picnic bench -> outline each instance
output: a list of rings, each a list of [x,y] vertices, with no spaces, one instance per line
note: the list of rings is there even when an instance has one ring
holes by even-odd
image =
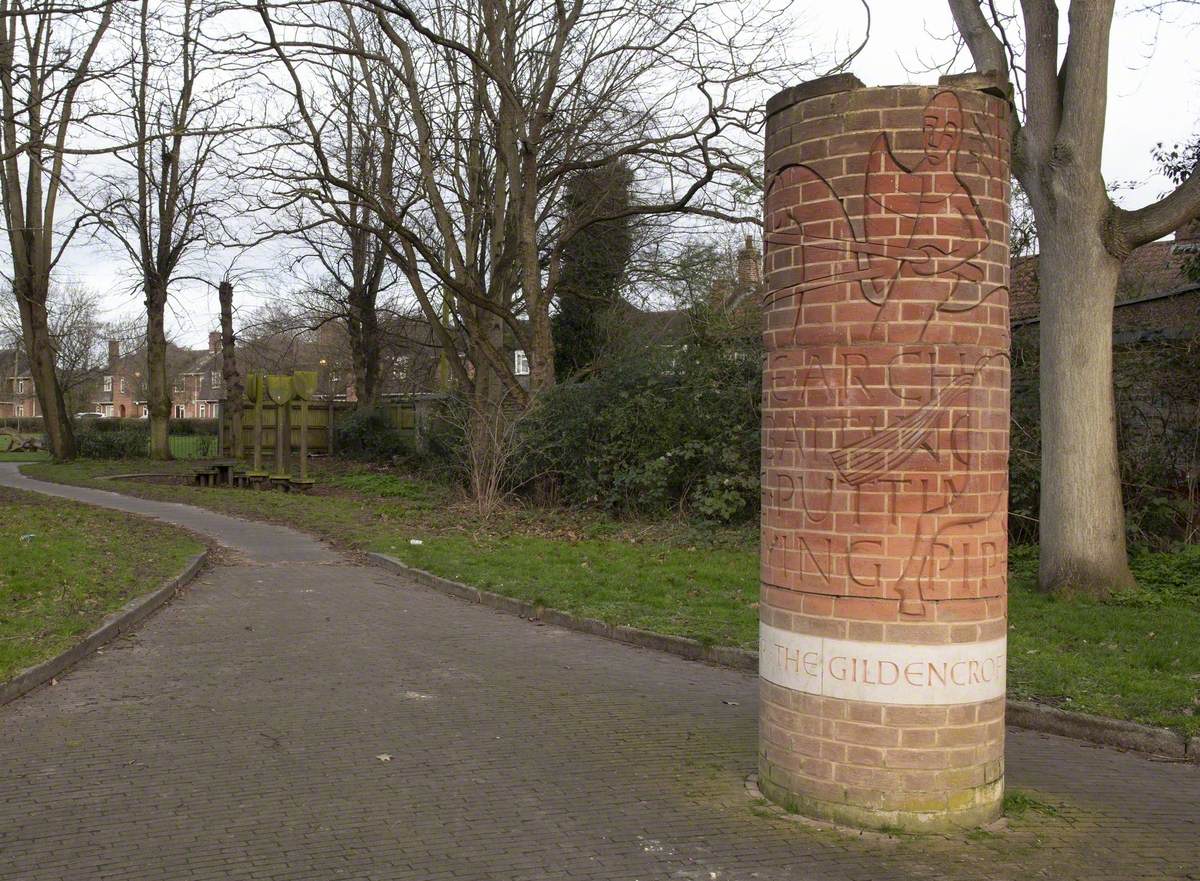
[[[220,460],[208,463],[203,466],[194,470],[194,479],[197,486],[226,486],[233,487],[236,483],[236,469],[239,463],[235,460]]]

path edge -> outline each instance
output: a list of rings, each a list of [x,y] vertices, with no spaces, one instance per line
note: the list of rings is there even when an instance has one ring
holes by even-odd
[[[135,598],[108,616],[99,626],[80,641],[52,658],[25,669],[9,680],[0,684],[0,706],[7,704],[54,679],[111,641],[133,629],[165,604],[197,577],[209,559],[209,549],[205,549],[190,559],[182,572],[153,591]]]
[[[365,556],[370,563],[442,593],[508,613],[623,643],[747,672],[758,672],[758,655],[756,651],[724,646],[710,646],[689,638],[659,633],[621,625],[614,625],[472,587],[409,565],[391,555],[368,551]],[[1025,729],[1058,735],[1120,749],[1156,755],[1200,764],[1200,737],[1187,737],[1169,729],[1066,710],[1034,702],[1008,699],[1006,703],[1006,724]]]

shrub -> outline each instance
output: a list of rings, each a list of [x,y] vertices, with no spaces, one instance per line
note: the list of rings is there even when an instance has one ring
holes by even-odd
[[[82,458],[103,459],[122,459],[145,458],[149,450],[149,425],[107,425],[97,424],[78,429],[77,440],[78,455]]]
[[[356,410],[340,418],[335,426],[335,451],[338,456],[351,459],[376,462],[389,462],[396,459],[411,456],[414,451],[412,442],[405,433],[395,427],[388,413],[382,409]]]
[[[16,417],[0,417],[0,428],[20,429],[24,433],[39,433],[44,431],[44,422],[42,417],[23,417],[18,418]]]
[[[218,435],[218,419],[173,419],[169,422],[171,435]]]
[[[530,477],[550,476],[557,482],[561,498],[568,503],[597,505],[614,513],[661,513],[676,507],[709,520],[725,522],[748,519],[758,511],[760,359],[753,345],[737,338],[708,338],[693,334],[679,348],[642,351],[618,362],[587,381],[560,385],[542,398],[524,424],[525,465]]]
[[[1132,545],[1167,550],[1179,542],[1194,542],[1200,534],[1200,367],[1192,341],[1154,340],[1114,347],[1114,382],[1118,422],[1118,452],[1128,541]],[[1013,353],[1009,512],[1010,544],[1037,542],[1040,495],[1040,442],[1037,347],[1033,341],[1016,341]]]

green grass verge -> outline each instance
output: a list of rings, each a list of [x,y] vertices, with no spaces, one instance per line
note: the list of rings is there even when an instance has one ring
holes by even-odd
[[[592,513],[513,507],[484,523],[451,491],[441,485],[358,466],[327,463],[318,467],[319,489],[312,495],[105,482],[97,485],[148,497],[177,499],[228,513],[292,525],[348,548],[382,551],[430,572],[499,593],[609,622],[695,638],[706,643],[755,648],[757,631],[758,537],[756,528],[706,528],[680,521],[615,521]],[[1170,727],[1190,735],[1200,733],[1200,547],[1171,554],[1135,553],[1132,563],[1143,588],[1113,601],[1057,600],[1036,591],[1036,552],[1018,547],[1011,560],[1009,676],[1010,695],[1075,710]],[[103,473],[191,469],[187,463],[79,463],[25,465],[26,474],[86,485]]]
[[[128,515],[0,487],[0,641],[0,682],[9,679],[22,669],[60,653],[97,626],[108,613],[181,573],[189,558],[201,551],[204,545],[179,530]]]
[[[5,451],[0,453],[0,462],[18,462],[22,463],[39,462],[49,462],[51,459],[50,454],[46,452],[9,452]]]

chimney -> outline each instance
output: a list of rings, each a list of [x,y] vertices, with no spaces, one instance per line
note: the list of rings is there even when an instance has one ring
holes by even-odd
[[[212,331],[209,335],[209,351],[214,354],[220,352],[222,348],[222,333],[219,331]]]
[[[746,235],[743,249],[737,255],[737,280],[739,288],[749,288],[758,286],[762,280],[761,266],[762,262],[762,255],[752,236]]]
[[[120,340],[108,340],[108,362],[110,367],[116,365],[120,358]]]

